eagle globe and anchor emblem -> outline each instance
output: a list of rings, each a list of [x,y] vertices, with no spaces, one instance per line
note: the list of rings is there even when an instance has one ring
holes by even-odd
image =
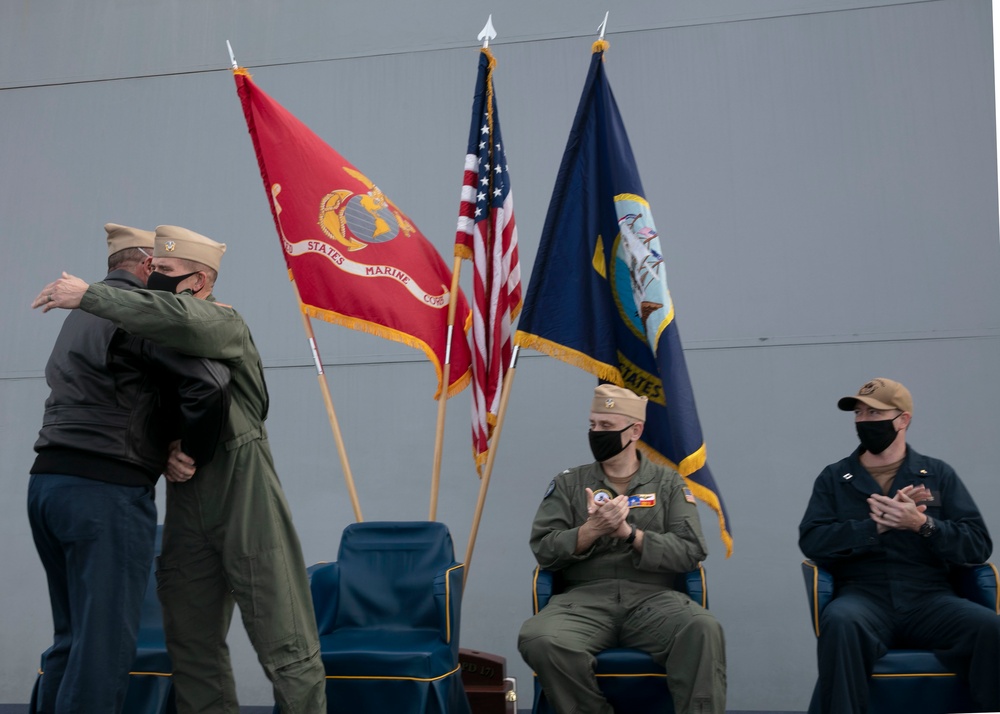
[[[319,225],[327,237],[343,245],[350,251],[362,250],[372,244],[384,243],[395,239],[401,232],[407,237],[416,230],[403,215],[399,213],[380,189],[361,173],[345,166],[345,172],[362,182],[369,190],[365,193],[357,193],[344,189],[335,190],[325,196],[320,203]]]

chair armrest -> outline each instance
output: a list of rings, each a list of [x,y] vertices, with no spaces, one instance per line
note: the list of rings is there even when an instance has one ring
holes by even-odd
[[[339,567],[336,562],[314,564],[307,569],[313,605],[317,622],[318,633],[322,635],[329,634],[335,627],[339,596],[339,582],[340,578]]]
[[[833,598],[834,592],[834,581],[831,573],[810,560],[804,560],[801,565],[808,599],[812,623],[815,635],[819,638],[820,632],[820,614]]]
[[[547,605],[549,600],[554,593],[554,588],[555,572],[536,567],[532,578],[533,602],[533,614],[536,614]]]
[[[434,578],[433,589],[439,620],[439,627],[442,640],[451,645],[457,661],[460,631],[461,609],[464,581],[464,563],[453,562],[449,567],[438,572]]]
[[[958,575],[957,590],[961,596],[986,607],[1000,615],[1000,596],[998,592],[998,574],[996,566],[991,563],[983,564],[959,569]]]
[[[707,609],[708,604],[707,581],[703,565],[699,565],[697,569],[687,572],[678,574],[675,580],[674,589],[678,591],[686,594],[696,603]]]

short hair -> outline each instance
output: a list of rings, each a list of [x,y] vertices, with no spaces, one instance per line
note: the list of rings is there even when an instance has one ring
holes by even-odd
[[[129,269],[143,262],[149,256],[139,248],[135,247],[120,250],[108,256],[107,264],[109,272],[118,269]]]
[[[208,277],[210,283],[213,287],[218,278],[218,273],[216,270],[205,264],[197,261],[186,259],[179,259],[186,267],[183,269],[187,272],[204,272]]]

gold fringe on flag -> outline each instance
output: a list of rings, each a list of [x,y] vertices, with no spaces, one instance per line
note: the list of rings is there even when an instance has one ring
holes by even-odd
[[[401,343],[414,348],[421,349],[435,367],[439,387],[435,391],[434,399],[439,398],[443,377],[443,370],[433,349],[425,342],[416,338],[409,334],[378,324],[358,318],[349,316],[300,303],[301,309],[304,314],[330,323],[337,324],[362,332]],[[447,390],[448,399],[453,397],[471,383],[471,372],[467,372],[450,386],[444,385]]]

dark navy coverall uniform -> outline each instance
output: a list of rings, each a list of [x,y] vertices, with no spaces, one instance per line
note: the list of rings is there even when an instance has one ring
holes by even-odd
[[[799,531],[801,552],[833,574],[838,594],[821,614],[818,647],[818,690],[809,711],[838,714],[868,711],[868,679],[875,663],[891,646],[934,650],[944,662],[968,678],[975,704],[985,711],[1000,711],[1000,618],[992,611],[956,595],[949,581],[949,567],[986,562],[992,551],[992,541],[974,501],[952,468],[942,461],[921,455],[910,447],[887,495],[891,497],[903,486],[923,485],[934,495],[925,512],[937,526],[937,531],[926,537],[912,531],[891,530],[879,535],[866,499],[882,490],[860,462],[860,448],[847,458],[829,466],[818,477]]]

